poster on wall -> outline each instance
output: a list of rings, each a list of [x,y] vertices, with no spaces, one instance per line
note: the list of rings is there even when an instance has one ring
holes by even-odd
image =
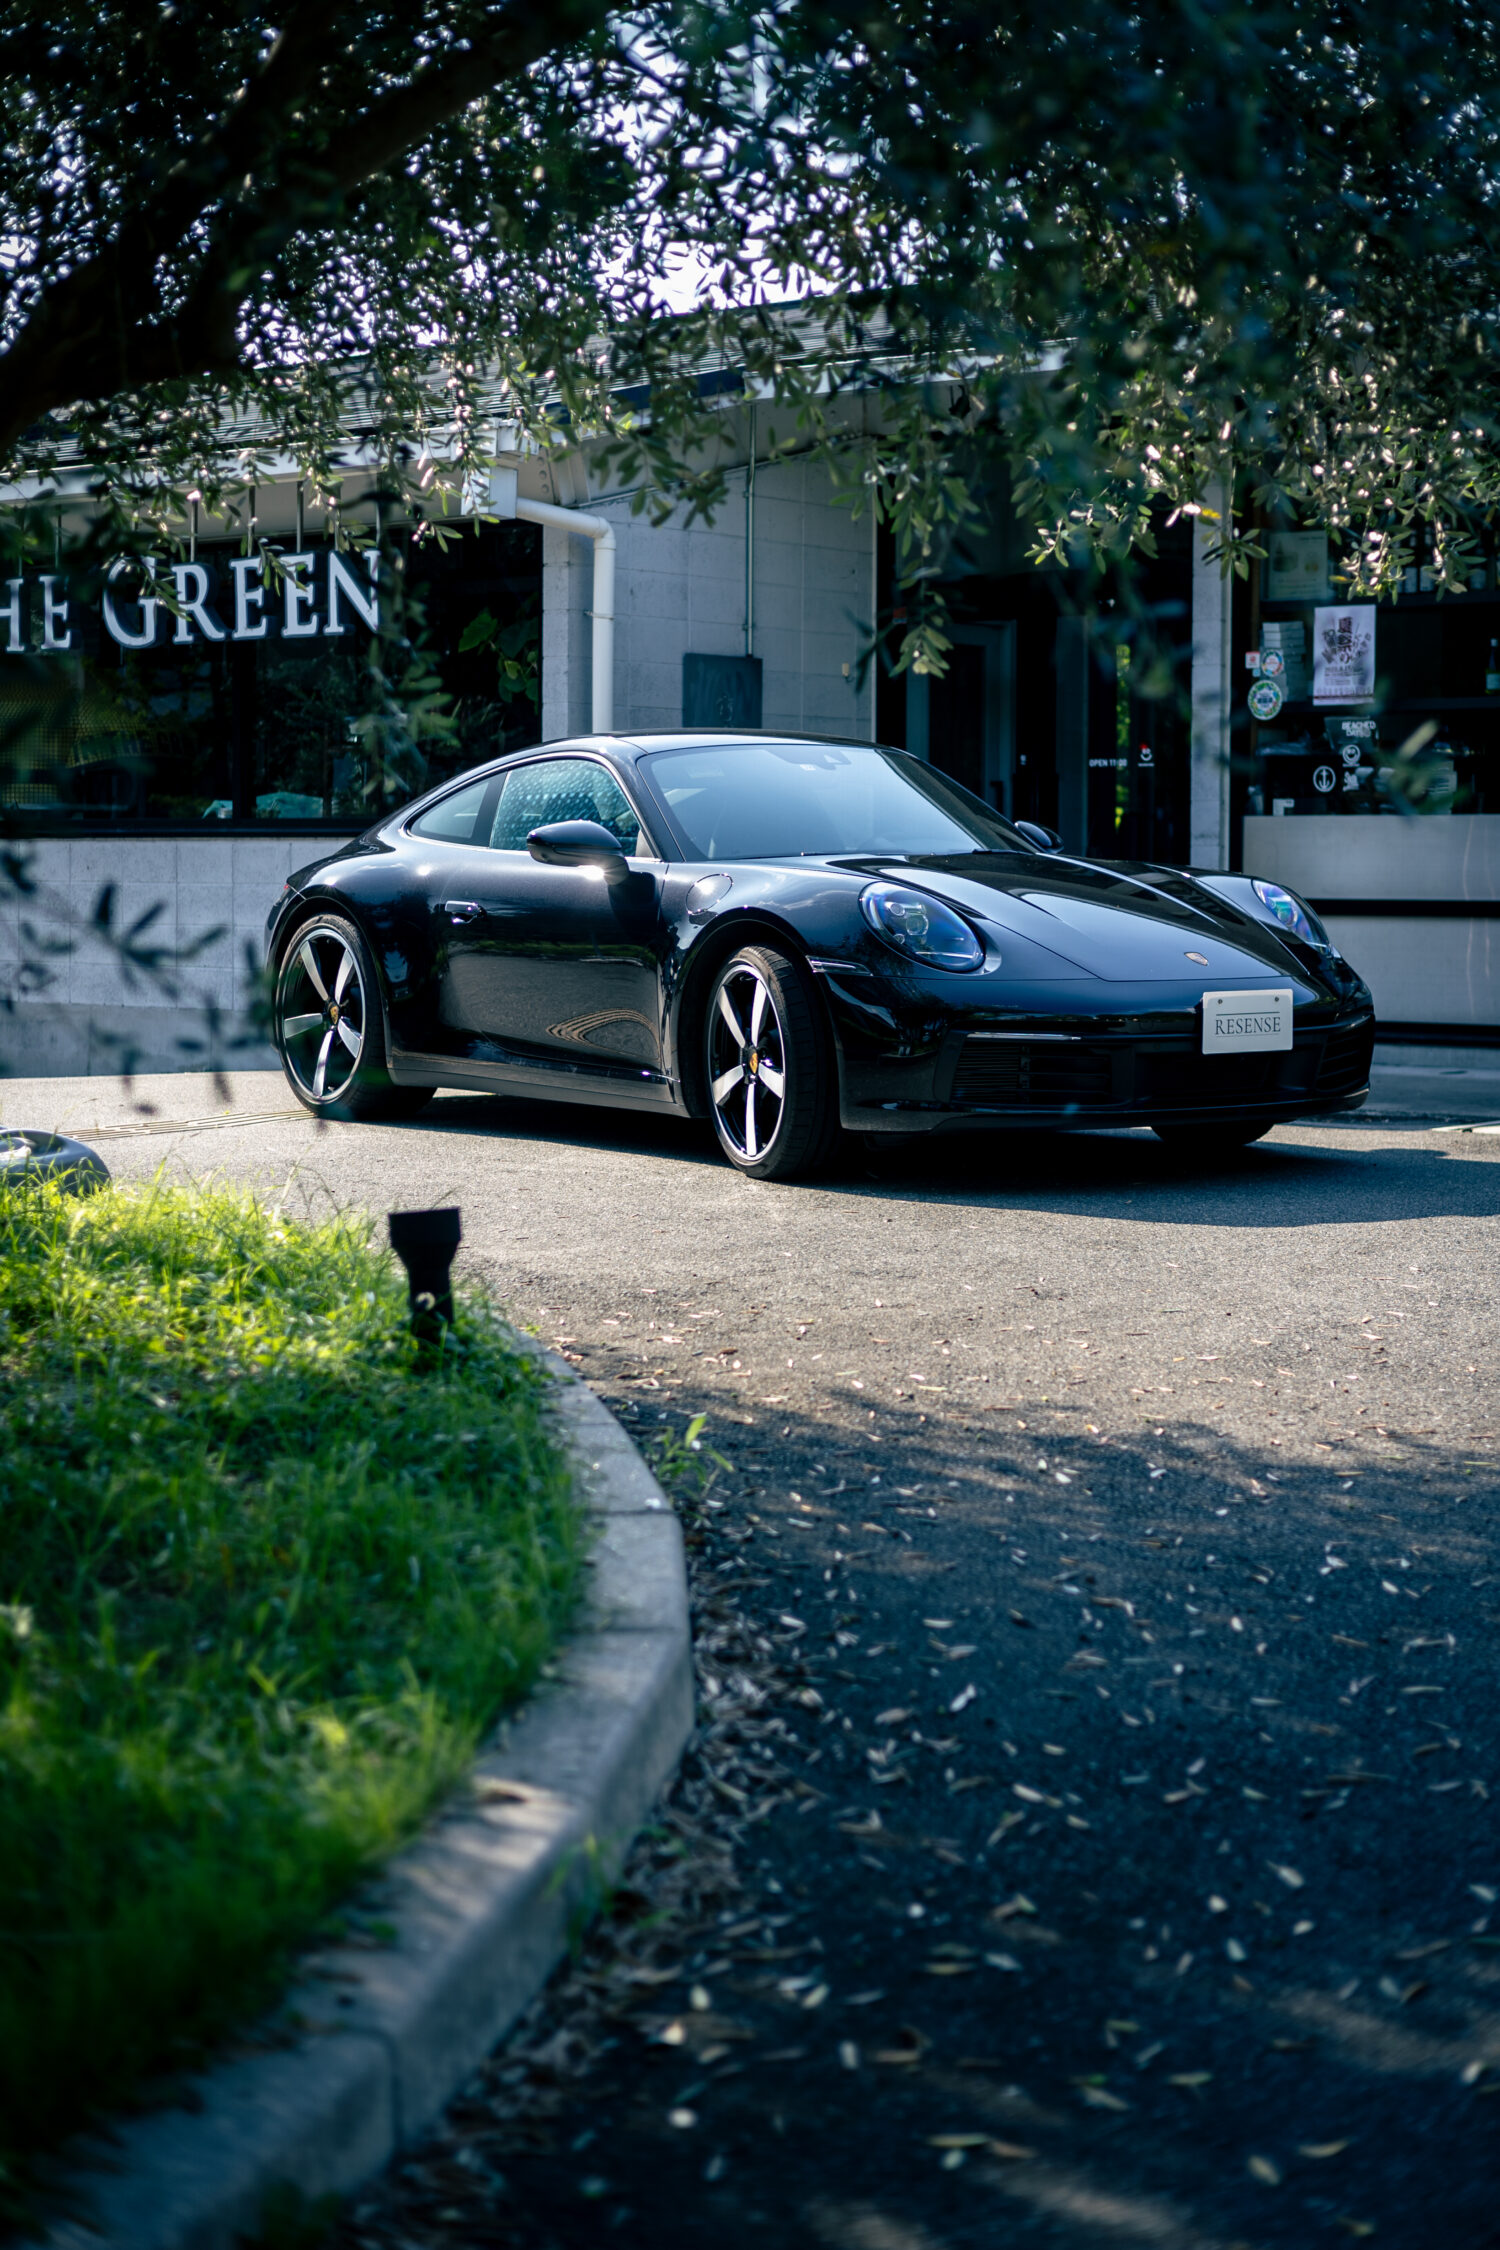
[[[1375,695],[1375,608],[1373,604],[1318,607],[1314,612],[1313,701],[1315,706],[1348,706],[1371,702]]]
[[[1269,536],[1263,588],[1265,599],[1272,602],[1326,601],[1331,593],[1329,574],[1329,544],[1327,532],[1276,532]]]

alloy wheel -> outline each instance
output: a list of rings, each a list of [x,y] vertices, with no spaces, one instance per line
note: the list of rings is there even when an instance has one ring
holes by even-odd
[[[278,1006],[280,1040],[287,1067],[306,1096],[316,1103],[334,1102],[349,1090],[360,1065],[366,1038],[366,998],[356,953],[345,939],[332,930],[314,929],[300,940],[283,969]]]
[[[775,1001],[765,977],[749,963],[736,962],[718,987],[710,1029],[709,1048],[710,1093],[724,1143],[743,1161],[753,1164],[765,1156],[780,1129],[787,1093],[786,1041]]]

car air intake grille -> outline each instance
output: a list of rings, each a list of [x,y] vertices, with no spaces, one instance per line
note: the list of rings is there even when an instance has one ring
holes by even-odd
[[[1319,1069],[1316,1087],[1317,1094],[1335,1097],[1358,1092],[1368,1084],[1375,1034],[1373,1019],[1361,1024],[1334,1031],[1328,1038]]]
[[[956,1101],[990,1105],[1053,1108],[1108,1105],[1113,1097],[1113,1070],[1109,1051],[1063,1041],[1033,1043],[970,1036],[962,1048],[953,1096]]]
[[[1156,1108],[1214,1106],[1275,1096],[1277,1068],[1283,1058],[1277,1053],[1234,1056],[1205,1056],[1194,1051],[1144,1054],[1139,1059],[1137,1085],[1149,1105]]]

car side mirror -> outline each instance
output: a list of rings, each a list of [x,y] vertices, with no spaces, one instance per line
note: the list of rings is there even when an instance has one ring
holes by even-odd
[[[1044,852],[1056,852],[1062,850],[1062,838],[1057,832],[1040,824],[1025,820],[1015,820],[1013,826],[1038,849]]]
[[[630,872],[626,856],[617,837],[600,822],[584,819],[551,822],[532,831],[527,838],[528,851],[535,860],[547,865],[576,868],[599,868],[610,885],[627,881]]]

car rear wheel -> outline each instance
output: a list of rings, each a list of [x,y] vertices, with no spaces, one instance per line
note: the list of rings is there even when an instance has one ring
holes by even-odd
[[[705,1030],[705,1060],[712,1117],[721,1149],[736,1169],[758,1180],[786,1180],[813,1172],[829,1156],[839,1131],[835,1070],[829,1040],[805,971],[793,959],[768,947],[752,946],[739,951],[720,970],[710,997]]]
[[[1261,1122],[1247,1121],[1230,1124],[1159,1126],[1151,1128],[1165,1144],[1186,1154],[1195,1153],[1210,1156],[1227,1153],[1263,1138],[1272,1128],[1274,1119]]]
[[[274,1006],[274,1030],[286,1077],[296,1097],[314,1114],[340,1121],[412,1116],[432,1099],[432,1089],[395,1087],[387,1071],[383,1019],[373,963],[362,935],[351,922],[331,914],[318,917],[298,930],[280,968]]]

